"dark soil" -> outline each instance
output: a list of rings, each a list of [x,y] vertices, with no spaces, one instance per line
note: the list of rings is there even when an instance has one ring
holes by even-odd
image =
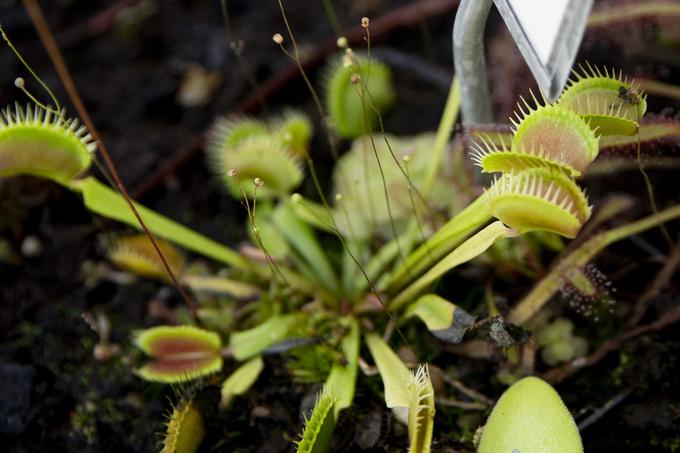
[[[176,391],[168,386],[145,383],[130,371],[142,358],[130,343],[131,331],[163,322],[158,307],[176,308],[181,301],[173,289],[148,281],[124,287],[104,282],[88,288],[83,281],[83,262],[104,260],[99,235],[125,229],[88,214],[77,196],[48,182],[25,177],[0,180],[0,239],[10,244],[10,260],[0,262],[0,443],[5,451],[154,451]],[[146,188],[139,201],[224,243],[235,244],[245,238],[243,207],[226,195],[205,168],[201,153],[186,160],[157,185],[148,185],[172,157],[192,149],[216,116],[234,111],[253,91],[240,71],[225,37],[219,1],[147,1],[151,11],[128,24],[91,21],[113,4],[138,2],[63,0],[41,3],[84,100],[129,190]],[[582,430],[586,451],[649,452],[680,451],[680,337],[677,326],[628,340],[598,364],[572,376],[556,387],[579,422],[600,409],[601,415]],[[403,135],[435,129],[445,101],[452,64],[450,46],[452,14],[426,19],[375,38],[375,54],[399,51],[399,60],[407,63],[395,71],[400,106],[386,118],[386,130]],[[207,413],[208,435],[203,445],[205,451],[289,451],[301,425],[302,416],[317,388],[293,383],[281,358],[272,356],[256,387],[225,413]],[[598,321],[579,317],[558,300],[553,307],[573,319],[595,344],[622,332],[628,310],[658,272],[668,247],[658,230],[615,245],[599,256],[595,264],[617,287],[615,313]],[[375,393],[381,384],[376,376],[358,385],[356,406],[342,415],[336,437],[336,451],[397,451],[407,449],[406,429],[394,421]],[[291,63],[271,41],[272,33],[284,31],[276,1],[230,0],[229,5],[234,36],[244,42],[243,60],[260,83],[290,67]],[[609,35],[588,34],[580,58],[622,68],[630,74],[645,74],[678,83],[680,52],[667,50],[660,64],[643,47],[648,36],[641,32],[642,50],[626,47],[626,31],[615,30]],[[529,91],[527,70],[493,59],[494,54],[517,59],[497,16],[489,24],[492,89],[499,122],[504,122],[518,95]],[[0,1],[0,21],[19,50],[66,106],[68,99],[19,1]],[[504,390],[494,377],[498,363],[457,357],[428,336],[421,348],[440,368],[457,367],[460,380],[494,399]],[[482,414],[442,406],[437,412],[434,451],[472,451],[471,434],[483,420]],[[334,37],[320,1],[289,0],[284,3],[303,52]],[[585,181],[593,201],[613,191],[627,193],[636,198],[636,206],[616,224],[651,213],[643,180],[637,169]],[[222,82],[207,103],[198,107],[182,107],[175,96],[191,63],[221,74]],[[26,77],[28,88],[41,99],[47,99],[4,45],[0,50],[0,106],[26,99],[12,84],[16,76]],[[341,22],[347,29],[358,25],[362,16],[376,17],[410,2],[403,0],[338,0]],[[120,344],[123,352],[109,360],[94,360],[93,349],[99,338],[82,318],[84,313],[104,313],[111,323],[111,341]],[[302,81],[295,78],[267,99],[267,112],[289,105],[316,112]],[[649,171],[660,208],[678,203],[677,169]],[[462,303],[482,291],[478,276],[466,275],[445,281],[441,289]],[[667,289],[653,300],[644,324],[680,302],[680,282],[676,275]],[[504,295],[513,302],[534,282],[512,275]],[[329,153],[320,137],[313,143],[322,176],[330,173]],[[679,104],[650,96],[650,112],[674,115]],[[213,388],[202,392],[198,403],[209,409],[219,396]],[[666,144],[655,151],[665,155],[678,150]],[[673,241],[678,239],[678,223],[668,226]],[[35,239],[39,243],[37,253],[25,253]],[[319,71],[313,67],[311,75],[318,82]]]

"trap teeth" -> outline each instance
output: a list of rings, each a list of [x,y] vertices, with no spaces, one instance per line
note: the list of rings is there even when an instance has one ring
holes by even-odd
[[[600,147],[595,133],[579,115],[565,108],[554,105],[540,107],[530,112],[517,127],[514,135],[510,152],[519,156],[530,156],[539,163],[535,166],[553,165],[561,168],[574,176],[580,175],[592,162],[597,156]]]
[[[621,71],[617,72],[606,68],[602,70],[587,63],[586,67],[580,66],[580,72],[574,72],[574,76],[558,101],[559,105],[580,115],[600,135],[634,135],[638,129],[638,124],[646,110],[646,99],[637,85],[624,78]]]
[[[573,180],[559,170],[537,168],[515,173],[506,174],[498,178],[487,192],[488,205],[491,213],[505,224],[521,233],[538,230],[551,231],[567,237],[575,237],[583,224],[590,217],[590,210],[584,193]]]

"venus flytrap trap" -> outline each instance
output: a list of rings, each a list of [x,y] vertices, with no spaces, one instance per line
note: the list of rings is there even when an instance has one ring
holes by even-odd
[[[597,130],[598,134],[603,136],[614,135],[635,135],[638,131],[640,119],[644,116],[646,109],[646,101],[636,84],[628,81],[621,72],[617,76],[614,69],[609,70],[605,67],[603,71],[587,63],[586,68],[580,66],[580,72],[574,72],[575,77],[571,80],[559,100],[558,104],[581,115],[592,128]]]
[[[336,402],[332,395],[326,392],[322,392],[318,396],[310,418],[305,420],[304,430],[299,441],[296,441],[298,453],[322,453],[328,451],[331,443],[335,422],[334,409]]]
[[[538,378],[527,377],[512,385],[499,399],[484,427],[478,448],[479,453],[517,452],[570,453],[583,453],[583,446],[578,429],[571,415],[555,390],[548,384]]]
[[[25,108],[16,103],[15,108],[9,107],[3,110],[0,119],[0,176],[10,176],[18,174],[26,174],[47,178],[65,185],[88,169],[92,161],[92,155],[96,148],[92,138],[85,127],[81,126],[77,119],[67,119],[63,110],[58,112],[29,104]],[[23,152],[16,152],[19,148]]]
[[[379,371],[384,385],[384,396],[387,407],[394,409],[392,410],[404,409],[408,410],[409,453],[430,453],[432,439],[435,411],[434,391],[426,365],[422,365],[414,372],[409,370],[401,360],[381,338],[374,334],[368,334],[365,340]]]
[[[209,134],[207,151],[209,164],[214,173],[223,180],[233,197],[240,199],[243,191],[252,199],[255,189],[252,182],[256,177],[263,181],[259,194],[262,199],[285,195],[300,184],[303,178],[301,159],[306,155],[311,131],[311,126],[305,116],[300,113],[289,112],[274,124],[266,124],[252,118],[222,118],[217,121]]]
[[[324,77],[325,81],[325,103],[334,131],[343,138],[355,138],[375,130],[378,125],[378,113],[387,110],[394,101],[395,95],[391,80],[391,73],[389,67],[383,63],[357,55],[350,49],[346,49],[344,57],[329,64]],[[366,108],[363,101],[355,86],[363,83],[363,89],[370,94],[372,104],[376,111]]]
[[[197,451],[205,436],[206,432],[202,416],[195,404],[191,396],[182,398],[178,404],[173,408],[166,424],[166,431],[163,435],[161,453],[193,453]]]
[[[137,370],[137,374],[145,380],[168,383],[176,383],[183,382],[220,371],[223,363],[221,338],[218,334],[190,326],[158,326],[138,332],[135,338],[135,344],[154,360]]]

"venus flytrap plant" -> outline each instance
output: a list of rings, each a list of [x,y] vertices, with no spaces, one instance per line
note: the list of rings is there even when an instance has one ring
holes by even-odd
[[[488,229],[483,230],[485,237],[465,239],[476,229],[484,225],[493,215],[520,234],[529,231],[552,231],[568,237],[574,237],[589,217],[590,211],[585,195],[571,178],[580,175],[598,155],[596,129],[589,128],[590,114],[575,112],[561,106],[561,97],[555,105],[530,107],[525,100],[517,117],[510,149],[502,140],[500,147],[490,139],[483,139],[476,149],[475,160],[486,172],[504,172],[486,193],[452,219],[430,238],[406,260],[384,284],[383,288],[394,291],[404,287],[404,281],[409,280],[407,271],[419,273],[430,267],[429,271],[397,296],[394,303],[401,305],[410,297],[454,266],[461,264],[486,250],[495,240],[504,236],[499,230],[494,238]],[[608,99],[617,87],[610,86],[599,91],[586,92],[592,103]],[[603,112],[598,121],[608,125],[607,121],[618,122],[621,109]],[[467,256],[457,253],[455,247],[465,247]],[[581,78],[571,88],[587,82],[588,78]],[[615,79],[617,86],[624,86],[626,82]]]
[[[596,134],[580,116],[558,105],[530,108],[519,118],[513,139],[508,149],[495,149],[488,140],[478,161],[489,172],[503,172],[486,192],[405,259],[412,267],[396,265],[396,273],[383,286],[391,311],[404,311],[405,317],[419,316],[435,335],[458,342],[473,320],[449,301],[432,296],[413,302],[419,293],[447,271],[479,255],[499,239],[533,231],[554,232],[567,237],[574,237],[591,214],[587,199],[573,179],[588,167],[598,152]],[[340,349],[346,362],[332,365],[325,387],[335,402],[332,409],[322,411],[324,421],[331,411],[335,417],[352,402],[356,378],[360,334],[357,316],[361,315],[363,292],[348,292],[347,284],[338,284],[336,271],[312,231],[300,223],[303,218],[311,225],[339,235],[333,216],[340,216],[296,195],[290,201],[278,196],[278,205],[272,208],[272,224],[286,244],[284,258],[317,288],[323,288],[326,293],[309,303],[325,312],[320,318],[326,319],[342,307],[342,299],[351,295],[349,314],[345,321],[350,328],[340,336]],[[428,451],[432,435],[430,418],[434,413],[433,398],[421,371],[415,379],[386,343],[371,332],[365,337],[385,385],[387,406],[413,407],[410,434],[414,451]],[[285,308],[249,330],[232,333],[229,344],[231,353],[238,360],[256,360],[253,370],[259,370],[258,355],[287,342],[292,342],[309,328],[311,320],[308,314],[287,312]],[[250,378],[243,381],[251,384],[257,373],[248,373]],[[388,254],[384,266],[397,256]],[[485,226],[493,216],[500,220]]]
[[[158,256],[145,235],[130,235],[115,239],[108,245],[108,259],[117,266],[134,274],[144,277],[159,278],[157,279],[168,280],[168,276],[163,267]],[[158,245],[166,259],[174,274],[178,276],[183,273],[185,264],[182,256],[176,248],[166,241],[158,241]]]
[[[447,196],[438,189],[445,150],[458,109],[458,90],[454,81],[437,136],[405,141],[383,134],[386,150],[397,166],[384,168],[374,135],[356,140],[371,152],[360,154],[359,172],[351,168],[335,182],[341,188],[335,209],[329,209],[309,155],[310,124],[300,115],[288,113],[267,122],[246,118],[219,121],[210,135],[208,150],[210,164],[231,195],[245,202],[253,241],[261,250],[260,258],[239,254],[141,206],[136,205],[150,230],[167,240],[231,266],[230,280],[258,288],[240,321],[240,331],[230,331],[226,349],[219,334],[191,326],[150,328],[137,334],[136,344],[153,359],[137,373],[146,380],[172,383],[220,372],[227,355],[242,363],[222,384],[222,406],[253,385],[263,368],[262,354],[277,353],[305,343],[313,352],[316,341],[338,353],[325,381],[325,388],[299,445],[299,451],[324,451],[340,411],[352,405],[357,378],[361,340],[363,336],[384,382],[387,407],[409,407],[409,435],[412,452],[429,452],[433,434],[434,394],[426,367],[412,373],[371,326],[375,317],[387,313],[403,340],[398,324],[417,315],[437,337],[458,342],[473,320],[452,303],[432,295],[417,297],[447,271],[480,255],[498,240],[533,231],[549,231],[573,238],[591,214],[586,197],[574,181],[598,155],[597,134],[609,126],[608,132],[628,132],[633,110],[645,113],[627,82],[616,79],[616,85],[599,84],[597,89],[586,86],[587,76],[571,85],[573,101],[526,109],[518,119],[511,142],[503,149],[489,140],[481,146],[478,161],[485,171],[502,173],[490,188],[411,253],[407,253],[417,240],[418,224],[412,220],[426,209],[418,203],[446,206]],[[89,165],[88,136],[69,121],[45,122],[47,111],[27,122],[28,133],[9,128],[8,147],[2,148],[2,135],[8,124],[0,124],[0,172],[44,176],[82,194],[89,210],[130,225],[137,225],[123,197],[91,177],[79,178]],[[334,68],[338,75],[329,76],[328,108],[334,127],[342,137],[356,137],[370,131],[382,121],[379,114],[393,99],[387,70],[376,62],[346,52],[347,65]],[[149,275],[160,275],[146,252],[138,256],[122,248],[112,255],[121,266]],[[289,196],[304,178],[300,162],[305,159],[323,202],[318,206],[300,196]],[[379,217],[393,229],[383,248],[374,246],[382,231],[369,223],[359,235],[357,216]],[[409,197],[410,202],[385,213],[366,207],[367,201],[384,206],[373,193],[392,199]],[[50,157],[32,166],[16,156],[25,150]],[[624,87],[617,108],[600,109],[604,102],[611,102],[615,86]],[[314,228],[335,235],[339,243],[329,247],[320,241]],[[180,271],[182,282],[197,290],[201,286]],[[365,193],[361,185],[379,178],[379,184]],[[395,216],[406,220],[403,228],[396,229]],[[228,304],[239,296],[226,291]],[[281,246],[272,254],[268,249],[278,242]],[[359,173],[359,184],[347,180]],[[284,40],[279,34],[274,40],[281,46]],[[67,132],[68,141],[54,131]],[[408,151],[409,145],[426,151]]]
[[[225,184],[234,198],[240,199],[244,190],[249,198],[253,198],[255,188],[252,182],[257,177],[264,183],[259,191],[260,197],[265,199],[289,194],[303,180],[303,175],[300,158],[306,155],[311,126],[303,114],[290,112],[279,120],[272,126],[250,118],[222,118],[217,121],[209,134],[207,152],[209,165],[213,171]]]

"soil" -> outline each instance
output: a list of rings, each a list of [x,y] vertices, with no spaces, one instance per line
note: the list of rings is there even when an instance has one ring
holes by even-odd
[[[49,182],[26,177],[0,180],[0,238],[10,251],[0,265],[0,443],[6,451],[26,452],[49,451],[157,451],[165,416],[177,394],[190,390],[143,382],[130,371],[142,358],[129,341],[134,330],[162,323],[164,315],[181,304],[174,289],[148,280],[125,286],[107,282],[85,285],[83,263],[104,261],[101,238],[125,228],[89,215],[77,196]],[[85,103],[103,136],[126,186],[146,205],[229,245],[245,240],[244,208],[227,196],[207,170],[201,153],[191,153],[216,116],[237,111],[254,92],[241,71],[226,38],[219,2],[61,0],[41,3]],[[627,340],[595,365],[571,376],[556,386],[578,423],[597,413],[582,431],[586,451],[649,452],[680,451],[680,333],[676,325]],[[293,382],[281,357],[269,355],[265,372],[254,388],[225,413],[209,409],[219,396],[214,386],[200,392],[199,405],[205,407],[208,432],[201,451],[290,452],[316,387]],[[435,129],[445,101],[452,64],[450,35],[453,15],[452,11],[382,33],[373,40],[374,52],[400,68],[394,71],[399,103],[386,119],[385,130],[404,135]],[[608,248],[594,263],[616,289],[616,310],[600,319],[578,316],[559,298],[552,308],[572,319],[594,345],[621,333],[629,310],[660,269],[669,247],[658,229]],[[408,444],[406,431],[382,405],[378,376],[360,381],[355,407],[343,413],[337,427],[334,451],[404,451]],[[656,25],[644,23],[637,34],[626,36],[633,28],[587,34],[579,59],[619,67],[631,75],[644,74],[670,83],[679,81],[680,49],[665,49],[659,64],[651,55],[658,49],[645,30]],[[230,0],[229,7],[233,35],[243,42],[243,60],[257,82],[264,82],[292,66],[270,38],[284,29],[276,1]],[[530,78],[495,14],[488,25],[491,81],[497,122],[504,123],[518,95],[528,93]],[[25,11],[17,0],[0,0],[0,20],[16,47],[72,113],[69,102]],[[419,346],[440,369],[455,368],[458,379],[494,400],[505,388],[495,377],[498,361],[474,360],[456,355],[429,336]],[[438,406],[433,451],[473,451],[472,434],[486,413]],[[583,181],[593,201],[613,192],[634,196],[635,206],[616,220],[616,224],[651,213],[644,181],[637,168]],[[286,9],[303,54],[334,38],[321,1],[286,0]],[[204,104],[189,108],[178,103],[177,94],[192,64],[220,74],[221,83]],[[47,98],[7,48],[0,47],[0,106],[27,99],[13,84],[14,77],[23,76],[30,91],[40,99]],[[362,16],[374,18],[410,3],[405,0],[338,0],[340,21],[347,29],[358,25]],[[266,112],[294,105],[314,115],[315,109],[300,77],[293,77],[266,98]],[[466,308],[483,290],[483,277],[471,271],[444,280],[441,290]],[[96,360],[92,352],[99,338],[83,318],[103,314],[111,325],[111,342],[121,345],[122,352],[108,360]],[[677,168],[649,170],[659,208],[678,203]],[[676,274],[662,292],[653,298],[643,325],[680,303],[680,281]],[[512,274],[496,290],[508,301],[517,300],[534,282]],[[312,143],[322,178],[330,174],[332,159],[320,137]],[[673,117],[679,103],[650,95],[649,111]],[[137,5],[113,20],[103,13],[118,5]],[[676,144],[663,143],[652,151],[665,156],[678,152]],[[189,157],[156,179],[164,165],[182,155]],[[672,240],[679,240],[678,223],[667,226]],[[318,65],[310,69],[315,83],[322,77]],[[635,49],[627,43],[636,36]],[[248,113],[259,113],[251,103]]]

